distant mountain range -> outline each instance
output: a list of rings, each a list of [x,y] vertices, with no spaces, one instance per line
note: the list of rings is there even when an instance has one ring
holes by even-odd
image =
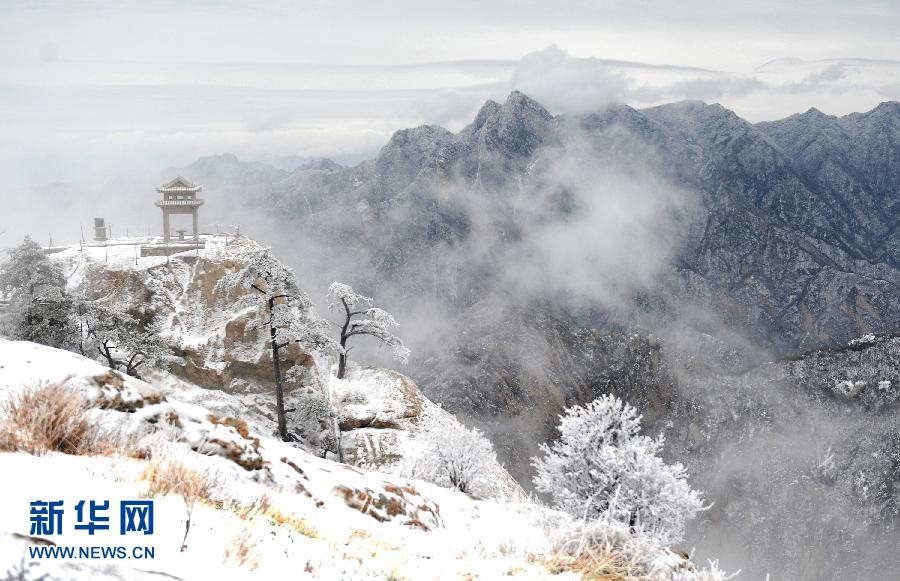
[[[842,344],[865,333],[895,333],[900,323],[900,105],[889,101],[868,112],[833,118],[814,109],[779,121],[751,124],[719,105],[686,101],[637,111],[621,104],[585,116],[554,115],[525,95],[514,91],[503,104],[487,101],[469,126],[455,134],[434,125],[398,131],[374,159],[349,168],[326,160],[288,172],[226,156],[207,157],[184,169],[188,178],[229,187],[241,197],[233,203],[277,214],[282,230],[303,238],[307,256],[298,268],[310,276],[355,278],[356,283],[375,291],[399,313],[432,309],[453,315],[448,331],[464,339],[453,345],[442,342],[437,354],[420,352],[423,367],[442,386],[444,369],[452,369],[454,387],[444,394],[447,401],[470,401],[472,392],[496,393],[495,384],[553,384],[580,369],[552,372],[553,363],[525,371],[517,358],[532,347],[518,342],[559,344],[544,317],[569,330],[584,329],[599,334],[636,330],[659,335],[697,333],[715,336],[730,354],[709,364],[737,369],[761,360]],[[575,302],[566,283],[521,284],[507,271],[521,267],[531,279],[539,276],[521,264],[560,258],[560,250],[544,255],[539,247],[554,239],[549,224],[567,225],[606,215],[609,202],[624,222],[650,220],[654,232],[642,232],[610,252],[634,256],[607,260],[601,247],[568,265],[602,283],[605,295],[593,305],[589,291]],[[497,320],[476,335],[487,345],[475,359],[468,352],[472,328]],[[666,248],[638,277],[629,271],[657,246]],[[329,262],[308,259],[311,248],[328,250]],[[630,201],[660,208],[630,215]],[[625,198],[609,195],[624,181]],[[485,373],[489,361],[505,371]],[[467,406],[478,415],[482,401]],[[544,273],[564,279],[549,266]],[[678,195],[646,192],[658,188]],[[551,233],[535,239],[533,232]]]
[[[298,270],[305,289],[324,289],[331,280],[348,281],[394,313],[415,356],[408,372],[431,398],[490,433],[510,471],[527,487],[530,455],[551,436],[562,407],[612,391],[639,407],[651,432],[665,433],[670,457],[684,461],[718,506],[698,534],[736,539],[749,522],[776,522],[777,534],[747,537],[745,547],[718,547],[765,564],[758,572],[783,570],[797,578],[827,578],[826,571],[804,572],[795,559],[813,544],[843,543],[848,522],[861,522],[891,537],[881,525],[900,516],[891,465],[866,464],[867,489],[855,487],[859,463],[847,437],[875,447],[888,464],[900,453],[896,438],[896,364],[896,341],[881,339],[860,358],[847,344],[863,334],[895,335],[900,326],[900,103],[885,102],[869,112],[833,117],[814,109],[779,121],[751,124],[720,105],[689,101],[638,110],[620,104],[584,115],[554,115],[525,94],[514,92],[502,103],[487,101],[470,124],[457,133],[429,125],[397,131],[375,158],[349,168],[325,159],[285,169],[219,154],[173,171],[204,185],[210,214],[244,224]],[[810,469],[822,453],[832,472],[794,499],[790,482],[819,478]],[[855,399],[855,380],[887,402],[874,408]],[[734,466],[735,456],[749,467],[763,453],[770,480]],[[772,542],[803,518],[805,535],[775,547]],[[809,521],[822,503],[835,507],[828,528]],[[805,505],[795,519],[770,512]],[[774,485],[784,493],[775,507],[766,503]],[[809,352],[817,352],[807,365],[790,362]],[[848,544],[858,550],[868,537],[861,533]],[[361,345],[357,357],[379,357]],[[846,555],[831,565],[852,566]],[[821,424],[834,429],[796,431]]]

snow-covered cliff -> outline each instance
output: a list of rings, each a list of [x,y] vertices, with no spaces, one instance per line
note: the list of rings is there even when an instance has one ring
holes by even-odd
[[[230,280],[262,246],[248,237],[204,236],[202,249],[175,253],[170,256],[140,256],[141,239],[121,239],[107,246],[70,246],[50,255],[64,267],[70,292],[122,309],[143,320],[155,319],[178,358],[165,369],[147,375],[170,387],[198,386],[208,391],[189,389],[190,399],[220,413],[245,419],[267,436],[276,433],[273,390],[275,383],[267,332],[259,323],[260,307],[243,299],[253,291]],[[404,457],[419,436],[459,424],[454,416],[428,400],[411,379],[389,369],[351,368],[345,381],[331,376],[332,356],[294,343],[281,350],[282,369],[294,370],[284,374],[289,433],[314,454],[337,456],[329,413],[335,413],[340,427],[340,448],[345,462],[389,472],[401,473]],[[493,462],[491,467],[494,496],[524,499],[524,492],[499,463]],[[304,315],[311,325],[322,320],[311,307]]]

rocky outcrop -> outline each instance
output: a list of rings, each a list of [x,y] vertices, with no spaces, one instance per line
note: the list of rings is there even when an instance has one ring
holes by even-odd
[[[72,267],[85,270],[78,279],[76,292],[84,293],[88,298],[112,303],[143,319],[162,321],[162,333],[170,342],[180,360],[170,365],[169,372],[201,387],[235,393],[270,393],[275,383],[267,337],[259,321],[260,309],[241,306],[240,298],[251,293],[251,289],[226,285],[226,278],[245,266],[245,257],[261,247],[249,238],[222,238],[208,240],[208,249],[200,253],[187,252],[166,258],[143,259],[136,265],[100,265],[78,256],[72,257],[65,253],[57,258],[78,261]],[[283,370],[296,367],[305,371],[285,375],[285,388],[288,393],[305,390],[324,391],[313,354],[294,343],[281,350]]]
[[[147,321],[162,322],[162,331],[179,357],[167,370],[183,381],[224,395],[198,394],[189,390],[195,402],[215,411],[219,415],[203,420],[222,430],[251,426],[274,435],[274,378],[268,339],[260,320],[260,308],[243,299],[251,297],[249,289],[231,284],[229,277],[242,269],[247,256],[261,247],[246,237],[233,239],[214,238],[207,241],[207,250],[164,257],[143,257],[135,264],[130,261],[101,265],[72,250],[55,255],[58,260],[72,261],[65,269],[81,273],[71,279],[76,292],[83,292],[91,299],[109,302]],[[353,367],[343,382],[321,372],[319,365],[329,365],[328,357],[293,344],[281,350],[289,432],[307,448],[320,456],[337,457],[332,409],[337,411],[342,457],[346,463],[382,471],[398,472],[405,453],[418,434],[458,420],[427,399],[412,380],[391,370]],[[506,497],[524,496],[512,477],[498,464],[492,467]],[[225,444],[220,444],[225,452],[241,459],[242,464],[253,466],[253,455],[247,459]]]
[[[344,461],[367,469],[397,474],[402,472],[405,453],[410,450],[419,436],[427,432],[440,432],[445,425],[459,422],[454,416],[426,398],[411,379],[394,371],[365,367],[352,367],[344,380],[332,379],[330,389],[336,405],[338,423],[341,433],[341,450]],[[485,468],[491,472],[498,496],[513,499],[520,499],[526,497],[521,488],[505,469],[499,463]]]

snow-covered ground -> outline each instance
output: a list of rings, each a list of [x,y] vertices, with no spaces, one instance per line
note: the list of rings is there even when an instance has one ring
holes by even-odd
[[[253,433],[234,418],[222,417],[197,404],[178,399],[198,389],[182,384],[159,386],[110,373],[104,366],[75,354],[31,343],[0,340],[0,398],[5,399],[21,389],[53,383],[64,384],[100,406],[90,410],[100,425],[134,435],[136,447],[148,447],[151,460],[116,456],[29,455],[22,452],[0,452],[0,473],[5,474],[4,494],[0,496],[0,571],[26,569],[25,579],[36,579],[48,572],[52,578],[117,579],[173,577],[185,579],[280,577],[289,571],[292,578],[353,579],[382,578],[434,579],[519,577],[524,578],[579,578],[575,573],[547,569],[546,560],[552,550],[551,535],[567,517],[532,502],[503,502],[479,499],[423,482],[356,468],[316,457],[286,443]],[[29,559],[27,548],[45,542],[29,534],[29,501],[61,498],[70,509],[79,499],[118,500],[147,497],[149,489],[144,473],[152,463],[167,464],[175,462],[203,475],[213,485],[208,500],[196,502],[191,512],[179,494],[156,496],[155,534],[140,538],[138,543],[156,548],[153,560]],[[136,544],[112,533],[92,537],[64,526],[64,533],[47,539],[60,546]],[[672,578],[687,562],[667,551],[659,550],[657,579]],[[182,547],[189,513],[190,530]]]
[[[61,261],[70,288],[79,286],[85,265],[92,263],[99,264],[111,269],[133,268],[139,271],[168,262],[168,256],[141,256],[141,247],[146,246],[164,249],[166,245],[162,237],[120,237],[101,242],[93,241],[63,246],[57,246],[47,249],[53,259]],[[180,251],[178,247],[179,240],[171,240],[171,256],[190,255],[209,257],[214,255],[239,238],[226,235],[206,234],[198,237],[201,247],[187,251]],[[191,244],[193,240],[187,239],[182,244]]]

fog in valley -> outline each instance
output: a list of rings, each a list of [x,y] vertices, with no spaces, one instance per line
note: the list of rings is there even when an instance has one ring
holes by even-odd
[[[335,280],[349,283],[395,315],[413,358],[403,368],[376,342],[359,342],[353,361],[396,368],[416,381],[426,395],[491,437],[505,466],[528,491],[539,444],[555,437],[556,418],[564,408],[613,392],[640,409],[649,435],[664,434],[667,460],[683,462],[710,506],[693,525],[685,544],[748,579],[862,579],[880,579],[896,560],[900,434],[894,396],[874,389],[863,404],[839,398],[831,388],[843,379],[873,383],[899,377],[896,344],[880,343],[868,351],[842,350],[859,335],[894,336],[900,328],[900,248],[896,228],[900,179],[900,94],[900,9],[892,2],[866,1],[851,12],[842,2],[793,2],[777,22],[769,16],[775,2],[739,2],[712,9],[703,3],[574,3],[567,9],[540,2],[455,3],[453,7],[399,2],[388,7],[356,3],[173,3],[10,3],[0,6],[0,165],[3,177],[0,247],[11,247],[27,234],[46,247],[92,238],[94,218],[105,218],[113,237],[161,235],[155,188],[179,175],[201,185],[200,231],[251,235],[291,266],[320,313],[327,314],[326,289]],[[832,202],[844,190],[860,198]]]

